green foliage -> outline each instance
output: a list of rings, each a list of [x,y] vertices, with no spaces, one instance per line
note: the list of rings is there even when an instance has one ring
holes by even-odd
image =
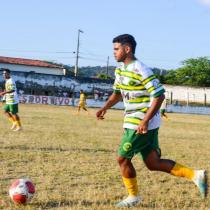
[[[164,77],[164,83],[173,85],[177,85],[178,84],[177,77],[177,71],[173,70],[169,70],[168,72]]]
[[[97,78],[104,79],[112,79],[112,77],[108,75],[104,74],[99,74],[98,73]]]
[[[193,58],[185,60],[182,63],[183,65],[184,66],[176,70],[172,70],[168,72],[168,73],[165,77],[165,81],[167,84],[178,85],[198,86],[205,87],[209,87],[210,85],[210,60],[206,57],[201,57],[197,58]]]
[[[155,74],[155,75],[159,80],[163,85],[165,82],[165,77],[166,76],[162,75]]]

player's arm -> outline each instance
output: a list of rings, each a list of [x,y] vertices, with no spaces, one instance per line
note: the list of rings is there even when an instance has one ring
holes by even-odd
[[[140,124],[137,129],[137,133],[143,134],[141,133],[147,133],[148,127],[149,122],[159,110],[162,103],[165,97],[164,93],[165,91],[163,87],[160,83],[160,82],[156,77],[152,71],[152,70],[148,68],[145,68],[141,70],[141,73],[142,77],[141,82],[142,84],[150,95],[151,98],[153,98],[151,106],[150,106],[145,115],[143,120],[140,123]]]
[[[165,98],[165,96],[166,95],[162,94],[161,95],[155,98],[154,97],[150,108],[148,109],[146,114],[144,118],[141,122],[141,123],[138,128],[137,131],[137,133],[143,134],[141,133],[147,133],[149,120],[151,120],[156,113],[157,113],[161,106],[161,105]]]
[[[101,109],[97,111],[96,116],[99,119],[104,119],[104,114],[105,116],[106,110],[107,110],[116,104],[123,99],[122,98],[122,97],[120,93],[115,93],[114,91],[105,104]]]
[[[6,94],[14,92],[14,90],[8,90],[10,91],[6,91],[0,92],[0,96],[2,96]]]

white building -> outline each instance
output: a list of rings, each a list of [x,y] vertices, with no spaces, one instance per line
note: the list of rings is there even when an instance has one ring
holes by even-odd
[[[65,69],[62,68],[62,66],[55,65],[44,61],[38,60],[29,59],[19,58],[6,57],[0,56],[0,69],[3,68],[7,68],[11,70],[11,71],[24,72],[30,72],[42,74],[59,75],[64,75],[65,73]]]

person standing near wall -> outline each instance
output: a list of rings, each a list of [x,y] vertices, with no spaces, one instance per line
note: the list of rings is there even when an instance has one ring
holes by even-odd
[[[80,90],[80,97],[78,107],[78,113],[79,113],[81,108],[87,112],[88,112],[89,115],[88,109],[87,111],[86,106],[86,98],[85,94],[83,90]]]
[[[12,125],[11,130],[16,131],[21,131],[22,129],[20,118],[17,113],[18,113],[18,105],[19,101],[17,91],[16,85],[10,74],[10,70],[5,68],[1,70],[3,70],[3,76],[6,81],[5,84],[5,90],[1,92],[0,91],[0,96],[3,97],[5,97],[5,105],[3,106],[4,112],[5,114],[12,123]]]
[[[166,114],[167,102],[165,98],[161,105],[160,109],[161,117],[166,117],[164,118],[168,119],[168,116]]]

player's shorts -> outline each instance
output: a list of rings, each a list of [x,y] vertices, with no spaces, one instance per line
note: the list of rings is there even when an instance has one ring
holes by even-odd
[[[161,109],[160,112],[162,114],[164,114],[166,111],[166,109]]]
[[[86,103],[84,102],[79,102],[79,107],[84,108],[86,107]]]
[[[159,147],[158,138],[158,128],[155,128],[157,129],[150,130],[145,134],[136,134],[136,130],[130,129],[125,129],[120,146],[118,152],[119,155],[128,159],[132,159],[134,155],[138,154],[141,155],[142,159],[145,160],[152,150],[156,150],[158,153],[160,157],[161,155],[161,151]]]
[[[5,104],[3,107],[3,109],[7,112],[9,112],[13,114],[17,114],[18,112],[18,104]]]

